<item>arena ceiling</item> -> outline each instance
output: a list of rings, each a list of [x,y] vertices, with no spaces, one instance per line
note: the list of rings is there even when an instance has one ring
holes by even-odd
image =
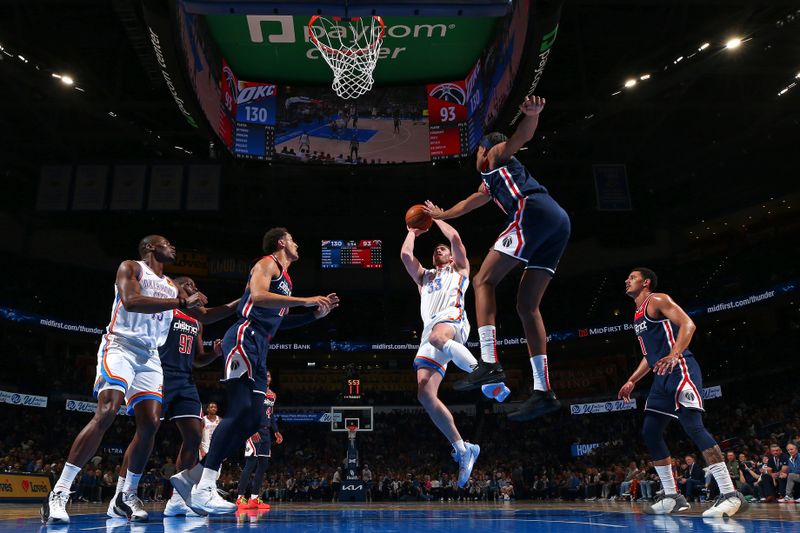
[[[557,41],[537,90],[549,100],[538,139],[524,156],[549,169],[579,169],[600,162],[624,162],[651,195],[668,189],[674,195],[690,186],[696,196],[721,195],[732,200],[746,195],[755,182],[769,194],[785,188],[800,131],[800,87],[792,86],[800,72],[796,51],[800,42],[800,18],[796,2],[737,0],[578,0],[565,3]],[[137,0],[89,0],[70,2],[12,0],[3,4],[0,20],[0,68],[0,126],[4,133],[0,157],[12,167],[34,169],[44,161],[78,161],[90,159],[190,158],[188,152],[205,157],[209,141],[190,128],[179,113],[156,64]],[[740,47],[728,50],[724,44],[734,37],[743,39]],[[51,73],[68,74],[75,82],[69,87]],[[636,80],[636,86],[625,88],[627,80]],[[415,174],[428,175],[424,168]]]

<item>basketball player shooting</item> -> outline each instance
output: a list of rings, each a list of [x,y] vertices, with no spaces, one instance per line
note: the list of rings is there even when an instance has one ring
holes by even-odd
[[[567,214],[546,190],[514,156],[534,135],[546,100],[537,96],[530,96],[519,107],[524,117],[511,138],[497,132],[489,133],[481,139],[477,152],[477,168],[483,178],[479,190],[446,211],[427,201],[426,212],[435,219],[442,220],[460,217],[494,200],[507,217],[506,224],[473,280],[481,355],[481,362],[476,370],[454,387],[458,390],[468,390],[505,380],[505,374],[498,360],[496,345],[496,287],[505,276],[518,266],[523,266],[524,270],[517,294],[517,311],[524,329],[532,368],[534,389],[532,396],[515,411],[509,413],[509,419],[520,421],[530,420],[558,410],[561,406],[550,386],[547,363],[546,332],[540,309],[541,300],[565,249],[570,233],[570,221]]]
[[[472,372],[477,366],[477,361],[464,345],[469,335],[470,327],[464,308],[464,296],[469,283],[469,265],[465,248],[457,231],[445,222],[436,219],[436,223],[450,244],[436,244],[433,254],[433,268],[425,269],[414,255],[415,238],[428,230],[410,228],[401,249],[401,259],[421,296],[420,310],[424,326],[419,348],[413,364],[417,374],[418,398],[433,422],[454,447],[454,458],[459,464],[458,486],[463,488],[467,483],[480,450],[479,445],[465,443],[455,425],[452,414],[438,397],[438,390],[444,377],[448,363],[452,360],[458,367],[467,372]]]

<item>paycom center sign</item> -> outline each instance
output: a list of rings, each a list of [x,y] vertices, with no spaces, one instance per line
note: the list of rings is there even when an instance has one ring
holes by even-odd
[[[385,19],[385,32],[375,73],[376,83],[411,83],[415,80],[434,80],[463,79],[465,73],[470,71],[493,35],[497,20],[488,17],[449,18],[444,17],[390,17]],[[277,83],[302,83],[319,84],[331,80],[331,71],[311,42],[308,26],[309,17],[282,15],[206,15],[208,26],[223,55],[239,77]],[[332,28],[328,34],[336,42],[340,36],[344,42],[352,37],[353,28],[347,22]],[[363,31],[369,31],[369,23],[365,22]]]

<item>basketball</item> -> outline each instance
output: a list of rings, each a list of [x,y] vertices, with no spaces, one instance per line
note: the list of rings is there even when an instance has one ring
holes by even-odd
[[[416,204],[408,209],[405,215],[405,219],[406,225],[410,228],[424,230],[429,230],[434,220],[424,211],[425,207],[420,204]]]

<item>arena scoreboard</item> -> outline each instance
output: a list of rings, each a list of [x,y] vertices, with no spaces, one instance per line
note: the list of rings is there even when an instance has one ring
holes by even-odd
[[[480,109],[482,102],[480,75],[480,62],[478,62],[465,80],[427,85],[429,129],[429,144],[431,161],[463,157],[468,157],[477,144],[482,134]]]
[[[323,240],[321,247],[321,265],[323,269],[338,269],[342,268],[367,269],[382,268],[382,240]]]
[[[274,142],[276,118],[276,106],[277,86],[272,84],[238,80],[227,64],[223,62],[223,73],[221,84],[222,107],[219,125],[219,134],[231,151],[237,156],[247,159],[271,159],[274,154]]]

